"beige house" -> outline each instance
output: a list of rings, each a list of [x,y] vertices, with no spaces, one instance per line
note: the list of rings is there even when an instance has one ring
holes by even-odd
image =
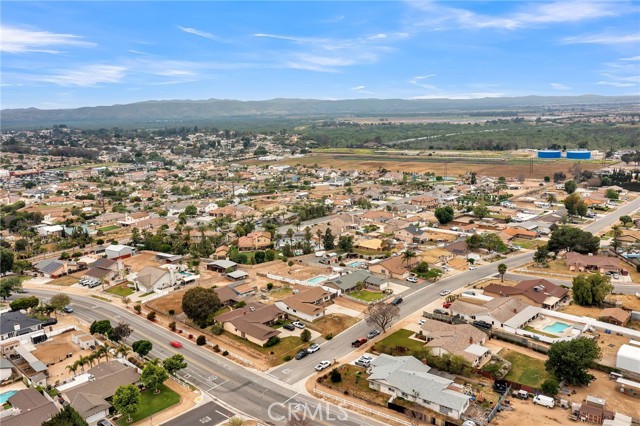
[[[379,263],[370,265],[369,267],[369,271],[375,273],[391,277],[397,279],[404,279],[408,277],[412,268],[418,264],[419,261],[416,257],[406,261],[400,256],[393,256]]]
[[[489,349],[483,346],[487,338],[487,334],[468,324],[462,324],[456,325],[430,319],[426,319],[422,327],[422,332],[426,339],[426,347],[430,348],[433,355],[440,356],[448,354],[462,357],[474,367],[480,367],[490,359],[491,353]]]
[[[314,287],[300,292],[280,301],[276,301],[275,305],[282,310],[282,311],[310,322],[322,317],[325,315],[325,305],[331,301],[332,293],[326,291],[321,287]]]
[[[590,271],[597,271],[603,274],[609,272],[614,272],[619,273],[623,271],[620,260],[614,257],[610,257],[598,255],[591,256],[587,255],[583,255],[575,252],[568,252],[566,256],[566,263],[570,271],[577,271],[581,272]]]
[[[274,305],[266,305],[259,303],[249,303],[247,306],[222,314],[216,317],[216,321],[222,324],[225,330],[231,333],[261,346],[266,345],[270,338],[280,335],[280,331],[271,327],[279,320],[283,320],[287,318],[287,314]]]

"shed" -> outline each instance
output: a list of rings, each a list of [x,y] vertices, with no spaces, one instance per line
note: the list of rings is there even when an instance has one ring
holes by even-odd
[[[248,277],[248,273],[244,272],[246,271],[237,270],[227,274],[228,277],[233,279],[237,281],[240,280],[244,279]]]

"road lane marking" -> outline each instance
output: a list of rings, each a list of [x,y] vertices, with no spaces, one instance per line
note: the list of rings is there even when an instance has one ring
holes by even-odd
[[[301,393],[299,392],[298,392],[283,402],[282,405],[286,404],[286,403],[295,398]]]

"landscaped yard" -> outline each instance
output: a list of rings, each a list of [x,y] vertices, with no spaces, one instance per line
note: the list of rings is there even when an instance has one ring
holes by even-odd
[[[511,371],[506,375],[505,379],[519,383],[528,386],[536,388],[540,388],[545,381],[554,377],[546,371],[543,360],[536,359],[512,350],[505,349],[499,353],[503,358],[512,363]]]
[[[399,347],[406,348],[407,352],[410,352],[416,350],[423,350],[425,342],[416,340],[409,338],[415,334],[413,331],[405,329],[401,329],[377,342],[374,348],[377,352],[386,353],[394,352],[395,348]]]
[[[287,355],[294,357],[299,350],[310,345],[302,342],[300,338],[296,336],[285,337],[281,339],[279,343],[270,347],[262,347],[247,340],[233,334],[226,332],[222,335],[223,338],[227,338],[256,351],[268,356],[269,365],[275,366],[284,362],[284,357]],[[270,354],[274,351],[273,355]]]
[[[70,286],[75,284],[79,282],[80,281],[76,278],[72,276],[63,276],[65,277],[58,278],[53,280],[48,283],[48,285],[65,286]]]
[[[365,368],[352,365],[346,364],[337,368],[341,375],[342,379],[339,383],[334,383],[329,379],[329,374],[332,369],[331,367],[324,371],[320,383],[332,389],[337,390],[343,393],[363,399],[381,405],[386,406],[386,402],[389,398],[389,396],[374,390],[370,388],[366,379],[368,376],[365,372]],[[324,378],[325,374],[328,377]]]
[[[525,328],[524,326],[524,330],[539,334],[540,335],[541,335],[552,338],[557,338],[558,336],[553,334],[547,333],[530,326],[526,326]]]
[[[156,395],[152,389],[148,389],[141,393],[140,403],[136,412],[131,415],[133,421],[130,423],[127,422],[127,416],[121,417],[116,423],[120,426],[128,426],[174,405],[180,403],[180,395],[163,384],[164,385],[159,386],[160,393]]]
[[[116,225],[110,225],[104,227],[98,228],[98,230],[103,232],[107,232],[115,230],[120,229],[120,227]]]
[[[128,286],[128,283],[123,283],[112,287],[106,290],[107,293],[110,293],[118,296],[125,297],[130,295],[134,293],[134,290]]]
[[[367,302],[371,302],[379,300],[383,298],[384,297],[384,293],[378,292],[373,292],[366,290],[360,290],[358,291],[352,292],[348,294],[348,295],[359,299]]]
[[[347,329],[357,323],[359,319],[343,314],[329,314],[319,319],[308,325],[308,327],[320,333],[324,336],[331,334],[334,336]]]
[[[512,239],[512,244],[522,247],[524,249],[530,249],[535,250],[538,246],[546,244],[544,243],[546,242],[536,239],[531,239],[517,238],[513,240]]]
[[[217,316],[231,311],[231,307],[227,306],[223,306],[213,313],[214,318],[215,317]]]

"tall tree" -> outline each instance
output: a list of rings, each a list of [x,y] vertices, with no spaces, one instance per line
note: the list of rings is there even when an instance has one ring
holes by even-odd
[[[599,273],[586,275],[581,274],[574,278],[572,288],[573,299],[576,304],[583,306],[601,305],[602,303],[613,288],[610,282],[609,276],[599,274]]]
[[[12,270],[14,261],[14,255],[12,251],[4,248],[0,248],[0,273],[8,272]]]
[[[147,362],[142,372],[140,380],[147,388],[154,388],[154,394],[160,394],[158,387],[167,380],[169,376],[167,372],[163,366],[159,364],[158,359],[148,362]]]
[[[436,217],[440,224],[445,225],[453,221],[455,213],[451,206],[446,206],[442,207],[439,207],[435,209],[434,213]]]
[[[473,208],[473,213],[477,218],[482,219],[489,216],[490,215],[490,211],[484,203],[480,203]]]
[[[57,312],[61,311],[67,306],[70,304],[70,298],[68,295],[64,294],[57,294],[53,296],[52,296],[49,303],[55,310]]]
[[[133,351],[138,354],[141,358],[143,358],[152,350],[153,346],[151,342],[147,340],[138,340],[133,343],[132,346]]]
[[[380,302],[369,305],[366,313],[365,320],[368,325],[375,325],[382,329],[382,333],[386,332],[387,327],[392,323],[392,321],[400,315],[400,310],[398,306]]]
[[[601,357],[601,351],[596,340],[581,337],[580,338],[567,341],[563,341],[552,344],[548,353],[548,359],[545,364],[546,369],[552,373],[560,380],[565,380],[572,385],[586,385],[594,378],[588,371],[590,365]]]
[[[546,265],[547,263],[547,259],[549,254],[549,250],[547,244],[545,244],[537,247],[536,251],[534,253],[533,258],[537,265]]]
[[[16,277],[5,278],[0,280],[0,296],[5,300],[11,296],[14,292],[20,290],[22,287],[22,282],[20,278]],[[2,260],[0,258],[0,263]]]
[[[548,250],[557,254],[562,251],[574,251],[582,254],[597,253],[600,245],[600,239],[589,232],[570,226],[564,225],[553,230],[548,242]]]
[[[61,411],[57,413],[47,421],[43,422],[41,426],[88,426],[88,424],[76,410],[72,406],[67,404]]]
[[[221,304],[217,293],[211,288],[196,287],[188,290],[184,295],[182,301],[182,309],[188,318],[199,324],[206,324],[210,314],[216,311],[221,307]]]
[[[411,250],[405,250],[402,255],[402,260],[404,264],[405,262],[405,266],[409,267],[410,263],[417,257],[417,253]]]
[[[335,238],[332,233],[331,229],[327,227],[323,237],[323,245],[326,250],[331,250],[335,248]]]
[[[616,225],[612,227],[612,241],[611,245],[617,253],[621,245],[620,237],[622,236],[622,231],[618,225]]]
[[[564,187],[564,188],[568,195],[569,194],[573,194],[577,189],[577,185],[575,181],[573,180],[569,180],[565,182]]]
[[[132,422],[131,416],[137,409],[140,402],[140,391],[135,385],[125,385],[118,388],[112,398],[112,404],[117,411],[123,415],[127,415],[127,422]]]
[[[123,322],[119,322],[117,326],[113,328],[113,329],[109,335],[110,339],[115,342],[119,342],[127,339],[132,333],[133,329],[129,323]]]
[[[497,270],[501,277],[501,282],[505,281],[504,280],[504,276],[507,271],[507,265],[503,263],[502,263],[498,265]]]
[[[177,371],[178,371],[187,367],[187,363],[186,363],[183,355],[179,354],[175,354],[163,360],[163,366],[167,372],[171,375],[175,375]]]

